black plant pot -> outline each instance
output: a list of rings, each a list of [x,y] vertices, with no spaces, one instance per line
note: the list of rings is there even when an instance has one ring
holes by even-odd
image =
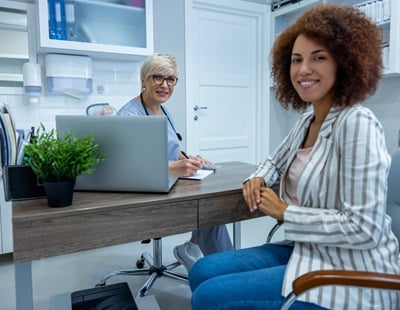
[[[75,187],[75,179],[71,180],[61,181],[50,182],[44,181],[43,183],[46,191],[48,204],[49,207],[55,208],[68,206],[72,204],[74,185]]]

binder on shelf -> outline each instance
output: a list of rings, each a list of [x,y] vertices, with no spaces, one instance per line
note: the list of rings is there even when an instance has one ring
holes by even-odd
[[[0,175],[2,171],[4,192],[6,200],[14,200],[38,198],[46,196],[44,187],[38,184],[37,176],[33,171],[31,167],[27,165],[23,165],[24,149],[25,145],[30,141],[32,133],[34,135],[34,127],[28,130],[18,129],[16,131],[14,122],[10,113],[6,105],[4,103],[0,108],[0,148],[1,166]]]
[[[55,0],[48,0],[48,4],[49,28],[49,38],[52,39],[57,39],[56,30],[56,25],[55,6]]]
[[[4,104],[0,109],[0,136],[1,140],[0,144],[2,149],[1,152],[2,159],[1,161],[3,166],[6,165],[12,165],[16,164],[17,151],[17,147],[16,143],[17,143],[15,126],[11,116],[7,107]]]
[[[77,31],[75,23],[75,6],[74,2],[69,0],[65,0],[65,18],[66,32],[66,36],[68,41],[79,41],[79,37]]]
[[[57,39],[62,40],[66,40],[67,38],[66,31],[65,12],[65,7],[64,0],[56,0],[55,2],[56,16],[56,29]]]
[[[66,24],[65,17],[65,5],[64,0],[48,0],[49,27],[49,38],[59,40],[67,40]]]
[[[16,129],[15,124],[9,111],[6,105],[0,106],[0,162],[2,167],[13,165],[19,165],[23,164],[24,150],[25,145],[30,141],[31,137],[34,133],[34,126],[30,129]]]
[[[8,164],[14,165],[16,162],[17,147],[16,142],[16,132],[14,123],[6,107],[4,105],[3,110],[3,114],[6,130],[8,136],[9,142],[9,160]]]
[[[9,146],[8,138],[5,127],[2,113],[0,113],[0,148],[1,166],[3,167],[7,164],[8,158],[8,148],[9,150],[8,144]]]

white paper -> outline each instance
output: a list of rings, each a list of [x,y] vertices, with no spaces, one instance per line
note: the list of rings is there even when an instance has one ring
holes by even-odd
[[[201,180],[208,176],[209,175],[215,172],[213,171],[215,170],[207,170],[199,169],[196,174],[195,174],[191,176],[183,176],[179,178],[186,179]]]

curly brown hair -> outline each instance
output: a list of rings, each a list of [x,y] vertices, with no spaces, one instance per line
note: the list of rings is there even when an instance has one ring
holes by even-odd
[[[286,110],[291,105],[294,110],[301,111],[307,108],[311,103],[303,101],[293,87],[290,77],[291,55],[293,46],[297,37],[302,34],[327,48],[338,64],[336,81],[332,91],[336,101],[335,105],[340,106],[352,105],[363,101],[375,92],[382,73],[382,30],[376,25],[361,11],[350,6],[327,4],[320,4],[309,9],[300,16],[296,22],[281,33],[274,43],[272,50],[272,74],[275,84],[276,98]]]

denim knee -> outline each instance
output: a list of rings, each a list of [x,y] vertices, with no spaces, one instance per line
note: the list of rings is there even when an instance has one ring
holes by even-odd
[[[208,258],[207,256],[200,259],[190,268],[189,273],[189,284],[192,291],[193,292],[202,282],[208,278],[206,274],[208,262]]]

